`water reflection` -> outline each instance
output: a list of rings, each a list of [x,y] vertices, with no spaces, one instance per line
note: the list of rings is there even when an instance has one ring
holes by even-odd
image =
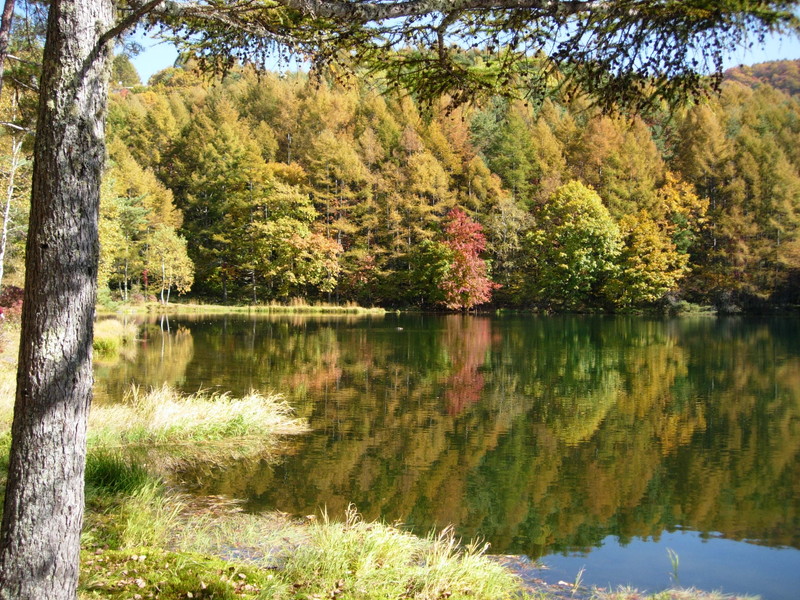
[[[274,508],[304,515],[325,506],[331,514],[341,513],[351,501],[369,518],[399,519],[420,532],[454,522],[463,536],[484,536],[498,553],[525,553],[532,557],[599,547],[609,535],[623,544],[683,528],[770,546],[799,547],[800,453],[800,334],[797,320],[710,319],[659,321],[632,318],[413,316],[381,318],[214,318],[172,319],[169,334],[157,322],[144,326],[142,343],[134,362],[123,362],[98,374],[98,396],[115,398],[132,380],[148,386],[168,382],[187,391],[216,387],[239,394],[251,388],[282,391],[312,425],[313,433],[293,441],[288,456],[278,466],[252,462],[202,477],[198,484],[202,491],[245,498],[250,510]]]

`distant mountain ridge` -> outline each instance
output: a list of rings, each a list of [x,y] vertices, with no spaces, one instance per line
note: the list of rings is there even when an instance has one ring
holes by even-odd
[[[760,84],[766,83],[790,95],[800,95],[800,60],[781,60],[762,63],[751,66],[743,66],[732,68],[726,71],[725,76],[727,80],[739,82],[750,87],[756,87]]]

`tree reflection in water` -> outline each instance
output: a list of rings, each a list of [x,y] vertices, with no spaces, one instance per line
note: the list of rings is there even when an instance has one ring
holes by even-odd
[[[484,536],[498,553],[524,553],[533,556],[597,546],[609,534],[625,540],[657,536],[680,527],[773,546],[800,547],[798,520],[800,468],[800,330],[797,319],[714,319],[652,320],[628,317],[503,317],[417,315],[385,318],[220,318],[173,319],[171,333],[151,328],[134,361],[100,372],[98,388],[113,394],[133,380],[152,386],[166,381],[188,391],[218,387],[238,395],[251,388],[282,391],[312,425],[313,433],[291,441],[287,455],[278,465],[254,461],[204,475],[197,485],[204,492],[244,497],[250,510],[274,508],[304,515],[325,506],[331,514],[341,513],[351,501],[368,517],[402,521],[421,533],[454,522],[463,536]],[[165,353],[159,336],[168,336],[170,351]]]

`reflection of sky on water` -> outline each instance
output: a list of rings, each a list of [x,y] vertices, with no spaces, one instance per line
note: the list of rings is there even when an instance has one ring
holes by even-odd
[[[800,550],[763,547],[686,531],[662,534],[658,540],[633,540],[623,546],[614,535],[605,538],[601,548],[593,548],[589,554],[551,555],[539,559],[549,569],[536,574],[551,584],[562,580],[572,584],[581,568],[585,569],[582,577],[583,585],[615,588],[624,584],[654,592],[674,585],[668,549],[675,551],[679,559],[678,574],[680,586],[722,591],[727,594],[760,595],[763,600],[795,600],[800,589]],[[661,579],[652,575],[663,570]]]

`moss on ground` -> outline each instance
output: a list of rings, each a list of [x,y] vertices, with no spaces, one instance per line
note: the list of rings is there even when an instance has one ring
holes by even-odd
[[[180,552],[173,552],[151,547],[144,547],[133,550],[86,550],[82,552],[79,596],[80,600],[97,599],[139,600],[153,598],[164,600],[184,600],[188,598],[224,600],[259,598],[268,591],[274,575],[268,571],[244,564],[232,563],[219,558]]]

